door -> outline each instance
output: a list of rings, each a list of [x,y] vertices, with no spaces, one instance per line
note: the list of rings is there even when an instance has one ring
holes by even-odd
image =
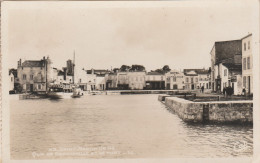
[[[167,88],[169,91],[170,87],[170,84],[168,82],[167,84]]]
[[[177,84],[174,84],[173,87],[174,90],[177,90],[178,89]]]
[[[33,92],[33,84],[30,84],[30,92]]]
[[[192,89],[193,91],[194,89],[194,84],[191,85]]]

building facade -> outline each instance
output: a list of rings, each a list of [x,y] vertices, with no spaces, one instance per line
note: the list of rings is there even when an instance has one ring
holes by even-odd
[[[165,74],[165,81],[166,79],[165,86],[167,90],[171,90],[170,89],[176,90],[185,89],[184,78],[184,73],[183,73],[179,71],[173,70]]]
[[[197,73],[194,69],[184,69],[184,81],[185,89],[188,90],[195,90],[200,88],[199,85],[199,81],[198,79],[199,77]]]
[[[111,73],[113,72],[109,73],[105,75],[106,87],[107,90],[113,90],[117,89],[117,73]]]
[[[145,82],[146,84],[145,89],[150,90],[158,90],[165,89],[165,75],[161,73],[157,72],[148,72],[145,77]]]
[[[48,84],[54,81],[56,79],[53,75],[53,70],[52,63],[49,57],[47,58],[43,57],[43,59],[41,60],[37,60],[31,61],[33,60],[27,60],[22,63],[21,59],[18,61],[17,76],[19,83],[22,88],[22,92],[46,92],[47,90]]]
[[[14,91],[14,87],[15,89],[14,84],[15,78],[13,73],[10,69],[9,71],[9,92],[12,91]]]
[[[243,38],[242,39],[242,76],[243,88],[245,88],[247,94],[253,94],[253,70],[252,72],[253,67],[253,63],[252,46],[252,34],[250,34]]]
[[[144,71],[137,72],[139,71],[134,71],[132,72],[127,72],[127,79],[129,83],[129,88],[132,90],[143,90],[146,86],[145,78],[146,74],[146,72]]]
[[[223,92],[223,83],[227,81],[223,75],[225,73],[221,74],[222,70],[222,62],[224,65],[224,63],[229,65],[228,68],[231,69],[234,67],[235,69],[240,66],[241,66],[242,48],[242,41],[240,40],[231,40],[233,41],[229,41],[215,42],[215,43],[210,53],[211,55],[211,87],[212,91],[217,92]]]

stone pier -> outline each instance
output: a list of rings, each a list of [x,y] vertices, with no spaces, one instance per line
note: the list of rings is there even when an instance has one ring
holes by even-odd
[[[253,122],[253,101],[221,101],[199,102],[195,102],[176,97],[165,97],[165,105],[169,108],[180,117],[183,121],[188,122],[195,122],[218,123],[247,123],[252,124]],[[161,98],[163,97],[157,97],[159,98],[157,99]]]

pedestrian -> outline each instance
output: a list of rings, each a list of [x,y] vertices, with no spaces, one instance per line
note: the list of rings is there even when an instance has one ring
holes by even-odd
[[[226,93],[227,91],[227,95],[231,97],[231,96],[233,93],[233,88],[230,86],[228,87]]]
[[[245,97],[246,95],[246,91],[244,86],[242,92]]]
[[[202,86],[201,89],[202,93],[204,93],[204,86]]]
[[[227,90],[226,85],[223,89],[223,93],[226,98],[227,91],[226,93]]]

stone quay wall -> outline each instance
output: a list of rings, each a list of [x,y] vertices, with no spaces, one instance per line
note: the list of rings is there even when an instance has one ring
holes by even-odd
[[[183,120],[183,121],[188,122],[192,122],[219,123],[247,123],[252,124],[253,122],[253,102],[251,101],[221,101],[199,102],[195,102],[176,97],[165,97],[165,105],[169,108]],[[160,100],[159,98],[158,96],[158,100]]]

